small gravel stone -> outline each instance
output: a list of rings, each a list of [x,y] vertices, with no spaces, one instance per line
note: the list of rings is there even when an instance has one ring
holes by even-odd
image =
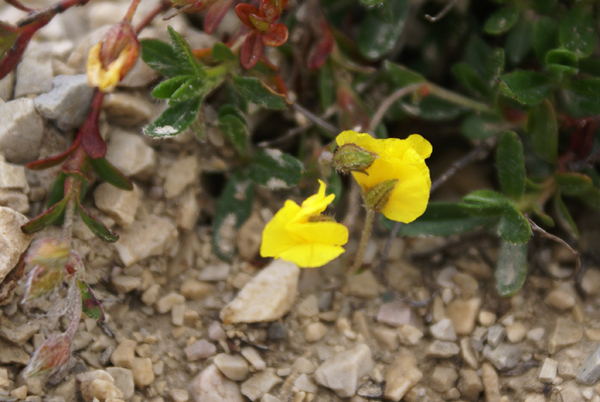
[[[431,376],[430,383],[431,388],[440,393],[446,392],[453,388],[455,383],[458,378],[458,373],[452,368],[448,367],[444,367],[436,366]]]
[[[0,157],[0,189],[11,190],[19,190],[20,192],[29,193],[29,186],[25,174],[25,168],[22,166],[11,164],[4,162]]]
[[[304,357],[300,357],[295,360],[295,361],[292,366],[294,370],[301,374],[310,374],[314,372],[315,371],[315,367],[313,363],[309,360]]]
[[[372,370],[373,364],[371,357],[371,350],[367,345],[361,344],[353,349],[333,355],[324,362],[316,371],[314,377],[317,382],[322,385],[333,390],[339,396],[343,398],[350,397],[355,394],[358,384],[358,380]]]
[[[114,351],[111,356],[111,361],[114,365],[118,367],[129,368],[129,369],[133,368],[135,356],[134,354],[135,352],[136,342],[132,340],[124,339],[118,346]]]
[[[390,365],[385,375],[386,386],[384,394],[384,398],[396,401],[400,401],[412,387],[418,383],[422,378],[422,373],[418,368],[416,358],[410,353],[406,351],[402,351],[395,361]]]
[[[95,379],[90,382],[82,382],[81,387],[81,392],[83,399],[87,402],[91,402],[95,399],[99,400],[100,402],[104,402],[108,399],[117,398],[123,398],[123,393],[111,382],[106,380],[100,379]]]
[[[600,270],[591,267],[586,269],[583,275],[581,282],[581,287],[586,295],[591,296],[598,294],[600,291]]]
[[[211,323],[211,324],[208,329],[208,336],[210,340],[217,341],[225,340],[226,338],[226,334],[219,323],[215,321],[215,322]]]
[[[148,257],[162,254],[168,244],[177,239],[178,235],[176,227],[170,220],[153,215],[149,215],[145,220],[135,220],[131,227],[121,231],[119,241],[115,243],[115,247],[121,260],[127,267],[135,263]]]
[[[149,288],[145,290],[141,297],[142,302],[143,302],[148,306],[155,304],[158,298],[158,296],[160,292],[160,285],[156,284],[152,284]]]
[[[114,379],[114,383],[117,388],[122,392],[122,397],[125,401],[129,399],[134,395],[135,386],[133,378],[133,374],[131,370],[122,368],[114,367],[108,367],[106,370],[110,376]]]
[[[485,393],[486,398],[486,402],[500,402],[500,391],[498,374],[494,368],[490,363],[484,362],[482,365],[482,380],[483,386]]]
[[[186,309],[185,305],[181,304],[183,305],[177,305],[173,307],[171,311],[172,315],[172,319],[171,320],[173,325],[177,326],[181,326],[184,324],[184,320]]]
[[[514,324],[506,328],[506,335],[508,340],[512,343],[518,343],[523,340],[527,333],[527,329],[523,324],[519,322],[515,322]]]
[[[541,341],[545,333],[545,329],[540,327],[539,328],[535,328],[527,332],[527,339],[531,341],[536,342]]]
[[[457,340],[457,337],[452,320],[446,318],[431,326],[430,331],[433,337],[439,340],[448,341],[453,341]]]
[[[254,402],[259,400],[264,394],[268,392],[276,385],[284,381],[281,378],[277,376],[274,368],[270,368],[253,375],[250,379],[241,384],[241,393]]]
[[[199,174],[198,160],[196,156],[191,156],[179,159],[168,169],[164,185],[165,196],[168,200],[174,198],[181,194],[186,187],[196,181]]]
[[[152,366],[152,360],[149,358],[134,358],[134,364],[132,368],[132,373],[135,386],[139,388],[143,388],[149,385],[154,381],[155,377]]]
[[[307,392],[311,393],[316,394],[318,390],[317,386],[310,377],[305,374],[301,374],[294,382],[294,386],[300,390],[301,391]]]
[[[281,402],[281,400],[269,394],[264,394],[260,401],[261,402]]]
[[[20,98],[0,105],[0,121],[4,122],[0,126],[0,148],[4,156],[8,162],[22,164],[30,162],[38,158],[41,141],[44,133],[44,121],[35,108],[34,100],[26,98]]]
[[[400,342],[407,345],[416,345],[420,343],[420,341],[424,335],[423,332],[414,326],[409,324],[407,324],[398,329],[398,333]]]
[[[229,264],[223,263],[218,263],[218,264],[206,266],[201,272],[198,278],[202,281],[214,282],[226,280],[229,275],[230,268]]]
[[[318,304],[319,310],[323,312],[328,311],[332,308],[331,307],[333,296],[333,292],[329,291],[323,291],[319,297]]]
[[[141,278],[131,276],[127,275],[116,275],[111,278],[111,284],[114,289],[119,293],[124,294],[134,290],[141,286]]]
[[[52,89],[53,72],[51,59],[52,47],[32,40],[27,47],[16,69],[16,81],[14,93],[14,98],[20,98],[29,95],[36,95],[48,92]]]
[[[35,105],[38,111],[47,119],[54,120],[57,126],[62,130],[67,130],[78,128],[84,121],[89,111],[94,93],[94,89],[89,84],[85,74],[72,76],[62,75],[55,76],[52,82],[53,89],[49,92],[41,95],[34,99]]]
[[[94,192],[94,198],[96,207],[114,220],[119,226],[126,228],[131,227],[134,221],[136,213],[140,200],[140,189],[135,185],[132,191],[123,190],[115,187],[111,184],[107,183],[103,183],[98,186]]]
[[[173,388],[168,391],[169,396],[172,401],[175,402],[187,402],[189,399],[189,393],[188,391],[183,389]]]
[[[480,393],[483,391],[483,385],[481,379],[475,370],[465,369],[460,370],[460,377],[457,388],[460,392],[462,397],[470,401],[478,401]]]
[[[501,343],[504,338],[506,331],[504,327],[500,325],[494,325],[489,327],[487,331],[487,344],[493,347],[497,347]]]
[[[597,382],[600,378],[600,346],[591,353],[583,363],[579,369],[576,379],[577,382],[587,385],[591,385]]]
[[[436,340],[427,348],[426,353],[426,357],[443,358],[447,358],[456,355],[460,352],[459,348],[455,343]]]
[[[216,353],[216,349],[215,345],[203,339],[202,339],[195,342],[191,345],[185,348],[184,351],[186,355],[187,361],[197,361],[203,359],[213,355]]]
[[[318,302],[318,298],[314,295],[310,295],[300,303],[296,308],[297,315],[301,318],[309,318],[314,316],[319,313]]]
[[[251,280],[238,294],[235,299],[221,310],[220,316],[224,324],[246,322],[250,323],[257,322],[274,321],[280,318],[290,310],[295,300],[297,284],[300,271],[296,264],[279,259],[274,261]]]
[[[268,338],[275,341],[285,339],[287,335],[287,327],[283,324],[279,322],[274,322],[269,325],[268,332]]]
[[[377,315],[377,321],[392,326],[399,327],[403,325],[410,324],[414,326],[418,326],[419,319],[411,307],[400,301],[394,301],[394,302],[382,304]]]
[[[244,402],[244,398],[240,391],[238,384],[228,379],[219,371],[215,365],[210,365],[194,378],[190,383],[188,389],[192,397],[195,402]]]
[[[27,396],[28,389],[26,385],[23,385],[23,386],[16,388],[15,389],[11,391],[11,396],[15,397],[21,400],[24,400]]]
[[[492,325],[496,322],[497,316],[493,312],[482,310],[479,314],[478,320],[481,325],[488,327]]]
[[[198,281],[193,279],[190,279],[183,282],[180,290],[182,295],[187,299],[192,300],[198,300],[203,299],[207,297],[214,292],[215,288],[213,284]]]
[[[316,342],[322,338],[328,331],[327,326],[320,322],[315,322],[317,323],[312,323],[308,325],[305,329],[304,337],[307,342]]]
[[[25,324],[14,328],[10,328],[0,325],[0,337],[17,345],[21,346],[27,342],[31,337],[39,331],[40,326],[37,322],[32,324]]]
[[[265,223],[257,212],[251,214],[250,218],[243,224],[237,232],[236,242],[239,256],[246,261],[253,261],[259,254],[262,239],[262,235],[265,225]]]
[[[144,180],[150,178],[154,171],[156,164],[156,152],[149,146],[144,141],[140,135],[126,132],[121,130],[114,130],[111,134],[110,141],[107,146],[106,159],[127,176]]]
[[[257,370],[263,370],[266,368],[266,364],[258,352],[253,348],[249,346],[241,348],[241,353],[244,358]]]
[[[470,339],[465,337],[460,340],[461,356],[466,363],[473,369],[479,369],[479,362],[471,344]]]
[[[552,290],[547,296],[545,300],[546,303],[558,309],[563,311],[567,310],[571,308],[575,305],[576,301],[574,297],[568,293],[562,290]]]
[[[373,298],[379,296],[379,285],[377,280],[371,270],[366,270],[361,273],[357,275],[352,275],[348,276],[347,280],[346,289],[345,293],[349,295],[354,296],[366,298]]]
[[[503,370],[513,368],[517,365],[521,357],[521,353],[519,345],[512,345],[503,343],[493,350],[490,345],[486,345],[483,350],[483,356],[499,370]]]
[[[580,325],[568,318],[558,317],[556,322],[556,326],[548,345],[548,351],[552,354],[569,345],[579,342],[583,336],[583,331]]]
[[[157,313],[162,314],[169,313],[174,306],[185,304],[185,300],[184,296],[173,292],[166,295],[159,299],[155,306]]]
[[[452,321],[457,335],[469,335],[473,330],[475,326],[475,323],[481,303],[481,298],[473,298],[468,300],[454,300],[449,303],[446,309],[446,314]]]
[[[392,329],[388,327],[380,326],[374,328],[372,332],[376,340],[385,348],[390,351],[396,350],[399,346],[399,336],[397,330]]]
[[[215,356],[213,362],[217,367],[225,376],[231,380],[236,381],[243,381],[247,378],[249,371],[249,367],[248,363],[242,356],[238,355],[230,355],[222,353]]]
[[[539,371],[538,378],[540,382],[547,383],[551,383],[555,378],[557,374],[558,362],[555,360],[548,358],[546,358],[542,364]]]

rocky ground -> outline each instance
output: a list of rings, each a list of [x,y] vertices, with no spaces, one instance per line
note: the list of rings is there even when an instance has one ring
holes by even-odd
[[[342,258],[319,269],[299,270],[295,265],[279,261],[256,264],[261,230],[284,199],[260,192],[252,216],[236,237],[240,255],[231,263],[220,262],[212,253],[210,224],[221,177],[234,155],[217,129],[210,126],[207,144],[199,144],[190,134],[157,143],[141,135],[139,128],[163,108],[152,100],[147,87],[158,77],[140,62],[116,93],[105,97],[101,128],[109,144],[107,158],[136,182],[135,192],[124,192],[104,183],[94,187],[84,205],[122,237],[116,244],[101,243],[79,220],[74,227],[74,248],[84,259],[88,280],[103,303],[107,317],[104,328],[89,318],[81,322],[75,339],[71,369],[64,378],[23,380],[20,374],[36,347],[53,331],[52,319],[43,315],[53,300],[26,310],[20,303],[24,283],[0,309],[0,400],[115,402],[120,400],[142,402],[333,401],[397,400],[413,401],[600,401],[600,313],[600,268],[588,264],[579,293],[572,282],[554,282],[538,269],[539,264],[556,273],[568,272],[575,263],[566,249],[537,241],[530,274],[523,290],[508,300],[496,296],[492,276],[497,245],[491,237],[396,239],[387,265],[390,285],[419,300],[428,296],[432,288],[441,290],[429,308],[415,309],[395,299],[369,269],[353,277],[344,273],[349,260]],[[33,217],[42,211],[56,170],[36,173],[24,170],[22,164],[63,151],[87,112],[92,93],[82,73],[86,51],[111,24],[119,20],[128,4],[98,1],[60,16],[38,35],[15,72],[0,82],[0,244],[2,248],[0,280],[32,240],[18,233],[19,213]],[[169,21],[196,47],[208,45],[214,40],[191,28],[184,18]],[[368,248],[366,262],[376,265],[384,240],[376,237]],[[166,24],[158,21],[144,35],[164,38]],[[0,10],[0,21],[14,21],[19,14],[7,6]],[[597,244],[597,231],[590,222],[581,237]],[[36,237],[60,236],[60,228],[49,228]],[[459,181],[478,180],[477,172],[468,171]],[[214,123],[215,113],[207,108],[207,120]],[[57,324],[63,329],[70,324],[63,317]],[[142,2],[142,10],[154,4]],[[262,324],[246,324],[259,318]]]

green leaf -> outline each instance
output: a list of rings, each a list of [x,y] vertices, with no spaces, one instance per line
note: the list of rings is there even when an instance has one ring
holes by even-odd
[[[219,199],[214,217],[213,234],[212,242],[215,254],[222,260],[231,260],[236,252],[236,237],[237,231],[249,217],[252,211],[252,207],[254,196],[254,187],[251,181],[239,172],[232,177],[228,181]]]
[[[456,79],[467,89],[476,95],[486,98],[490,96],[490,89],[488,85],[484,80],[469,64],[463,62],[461,63],[457,63],[452,66],[452,72]]]
[[[100,303],[95,296],[92,291],[89,285],[81,280],[77,280],[78,287],[79,287],[82,298],[82,311],[91,318],[100,321],[104,321],[105,317],[103,309]]]
[[[556,80],[561,81],[566,77],[573,75],[578,73],[578,58],[574,53],[564,49],[553,49],[546,53],[545,63],[546,61],[546,67],[550,73]]]
[[[287,108],[285,97],[272,91],[257,78],[251,77],[234,76],[232,79],[235,86],[238,91],[251,102],[259,106],[271,109],[283,109]]]
[[[505,49],[508,60],[514,65],[517,65],[521,64],[529,53],[532,47],[533,35],[531,22],[525,19],[521,19],[509,33],[506,39]]]
[[[591,57],[579,60],[579,68],[581,72],[586,73],[592,75],[599,75],[600,69],[600,58],[594,57]]]
[[[169,99],[173,94],[176,91],[188,80],[194,77],[189,75],[182,76],[178,76],[164,81],[160,83],[156,86],[152,92],[152,97],[159,99]]]
[[[94,170],[98,175],[101,178],[105,181],[118,188],[129,191],[133,191],[133,184],[130,179],[121,172],[113,165],[103,157],[102,158],[94,159],[90,158],[90,162]]]
[[[401,65],[396,64],[386,60],[384,63],[384,67],[387,73],[387,76],[395,83],[397,87],[401,88],[413,84],[418,83],[422,83],[426,82],[425,77]]]
[[[533,0],[533,5],[535,9],[538,13],[547,13],[545,14],[552,12],[556,7],[558,3],[558,0]]]
[[[556,218],[560,226],[575,239],[579,239],[580,235],[579,231],[571,215],[563,201],[560,193],[556,193],[553,200]]]
[[[558,137],[558,126],[556,114],[552,103],[547,99],[533,108],[528,113],[528,124],[527,129],[531,136],[531,143],[534,151],[539,157],[548,162],[553,163],[557,161]]]
[[[493,218],[483,218],[473,216],[466,212],[464,208],[455,203],[443,202],[430,202],[424,214],[411,223],[401,225],[398,235],[415,237],[418,236],[449,236],[469,232],[493,221]],[[383,225],[386,229],[391,230],[397,222],[389,220],[382,215],[381,220]]]
[[[464,112],[466,108],[431,95],[421,99],[416,103],[411,103],[400,101],[395,103],[401,105],[404,112],[410,115],[417,116],[425,120],[432,121],[445,121],[454,119]]]
[[[464,58],[466,62],[474,68],[477,73],[483,77],[486,76],[487,70],[487,64],[492,53],[492,48],[481,38],[477,36],[473,36],[469,41],[465,47],[465,51]]]
[[[583,79],[571,82],[571,87],[574,97],[571,101],[578,105],[583,110],[593,114],[600,114],[600,78],[590,78],[588,79]]]
[[[77,208],[80,215],[84,224],[91,230],[94,235],[103,241],[110,243],[116,242],[120,237],[115,233],[106,227],[99,219],[92,217],[88,211],[82,207],[82,206],[78,201]]]
[[[56,178],[52,186],[48,200],[47,204],[47,208],[51,207],[62,200],[64,197],[64,184],[67,177],[65,173],[61,171]]]
[[[379,7],[367,11],[367,14],[360,26],[357,41],[360,52],[367,58],[371,60],[377,60],[394,48],[399,39],[404,28],[410,4],[410,0],[387,0]]]
[[[198,97],[203,98],[211,88],[209,90],[210,85],[210,81],[205,78],[195,77],[187,80],[172,94],[169,101],[169,105],[172,106],[189,100]]]
[[[500,185],[505,193],[513,199],[517,199],[521,198],[525,190],[525,168],[523,146],[520,139],[514,131],[506,131],[501,136],[498,143],[496,157],[496,161]]]
[[[557,47],[558,43],[558,23],[549,17],[545,16],[541,16],[537,20],[533,22],[533,45],[536,56],[540,62],[544,62],[545,60],[546,53],[550,50]]]
[[[168,107],[155,121],[146,126],[143,130],[145,134],[155,137],[167,137],[176,135],[187,129],[195,120],[198,115],[202,101],[202,97],[198,97]]]
[[[21,230],[26,234],[30,234],[35,233],[44,229],[49,226],[58,219],[62,214],[65,209],[68,202],[68,198],[65,198],[55,204],[43,213],[34,218],[22,226],[21,225]]]
[[[225,86],[226,92],[227,103],[233,105],[239,109],[243,115],[248,114],[248,101],[230,82],[226,82]]]
[[[321,105],[324,111],[325,110],[334,103],[336,94],[335,93],[335,84],[333,75],[329,63],[325,63],[322,67],[320,71],[319,88],[319,94]]]
[[[342,198],[343,190],[343,185],[342,181],[340,177],[335,170],[332,169],[331,173],[326,181],[327,185],[326,190],[326,195],[334,194],[335,197],[331,205],[337,205]]]
[[[555,173],[554,178],[560,190],[564,195],[571,196],[580,196],[584,194],[593,187],[592,179],[588,176],[584,174],[576,173]]]
[[[156,39],[142,39],[140,42],[142,46],[141,53],[142,60],[150,67],[162,75],[168,77],[175,77],[183,75],[194,75],[194,69],[184,60],[180,57],[170,44]]]
[[[246,122],[246,117],[238,107],[232,104],[225,104],[219,108],[218,115],[219,119],[227,115],[232,115],[237,118],[241,120],[242,122]]]
[[[498,223],[498,231],[501,238],[510,243],[515,244],[523,244],[527,242],[531,236],[531,227],[526,217],[513,205],[509,204],[504,211]]]
[[[508,205],[510,205],[509,201],[503,194],[490,190],[477,190],[463,197],[462,202],[457,204],[457,205],[465,210],[469,214],[473,216],[486,218],[491,217],[496,217],[502,215],[505,211]]]
[[[531,71],[514,71],[501,77],[502,84],[500,86],[504,95],[508,96],[525,105],[535,105],[541,102],[547,96],[551,89],[551,85],[547,76],[543,74]]]
[[[304,168],[301,162],[295,158],[276,149],[260,149],[255,154],[252,162],[249,167],[249,176],[254,182],[271,190],[286,188],[296,185],[301,180]]]
[[[229,61],[234,61],[238,59],[228,46],[221,42],[216,42],[212,48],[212,54],[215,59],[222,62]]]
[[[500,296],[504,297],[508,297],[513,295],[521,289],[525,281],[527,272],[527,244],[515,245],[501,240],[501,242],[495,274],[495,278],[496,288]]]
[[[575,6],[562,18],[559,29],[559,36],[560,42],[564,48],[573,52],[580,58],[584,58],[591,55],[596,45],[596,35],[592,10],[584,6]]]
[[[503,74],[505,65],[505,54],[504,49],[498,48],[493,50],[487,60],[486,65],[486,77],[488,81],[491,85],[495,84],[498,77]]]
[[[518,8],[513,6],[509,6],[500,9],[493,13],[486,21],[483,28],[485,32],[491,35],[500,35],[506,32],[512,28],[516,23],[519,17],[519,13]]]
[[[194,56],[190,47],[186,40],[177,32],[170,26],[168,26],[168,32],[172,40],[172,46],[174,51],[180,59],[185,60],[192,69],[196,75],[201,76],[207,75],[202,71],[202,66]]]
[[[239,155],[244,156],[248,154],[248,144],[249,132],[246,123],[234,115],[230,114],[219,117],[218,126],[219,129],[228,140],[235,148]]]
[[[473,139],[485,139],[493,136],[503,131],[505,122],[498,116],[489,114],[472,114],[463,120],[460,128],[461,132],[466,138]]]

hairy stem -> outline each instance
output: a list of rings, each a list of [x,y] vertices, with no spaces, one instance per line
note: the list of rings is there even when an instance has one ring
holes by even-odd
[[[74,219],[74,215],[76,204],[76,200],[77,194],[71,194],[67,197],[69,197],[65,211],[65,216],[63,224],[63,241],[70,245],[71,245],[72,233],[72,228]],[[69,178],[68,180],[74,180]]]
[[[125,21],[130,22],[131,22],[139,4],[141,0],[132,0],[132,1],[124,18]]]
[[[369,133],[373,133],[375,129],[389,108],[398,100],[403,97],[416,91],[426,84],[423,83],[417,83],[399,89],[395,91],[382,102],[372,118],[368,129]]]
[[[471,109],[482,112],[491,112],[493,111],[489,106],[485,104],[471,99],[456,93],[450,91],[438,86],[434,84],[428,83],[427,85],[430,90],[430,94],[439,97],[439,98],[458,105],[464,106]]]
[[[354,264],[350,268],[348,272],[353,275],[362,265],[362,263],[366,249],[371,233],[376,212],[370,209],[367,209],[365,221],[365,226],[362,235],[357,253],[355,257]]]
[[[138,34],[153,21],[156,16],[162,12],[168,10],[170,6],[171,8],[171,4],[168,0],[164,0],[148,13],[143,19],[135,28],[135,32]]]

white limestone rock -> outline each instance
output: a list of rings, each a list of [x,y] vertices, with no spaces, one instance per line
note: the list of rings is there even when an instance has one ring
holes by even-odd
[[[237,383],[226,378],[217,368],[214,364],[207,367],[190,382],[188,389],[191,396],[195,402],[244,402],[245,400],[241,393]]]
[[[98,186],[94,192],[94,198],[96,207],[113,219],[119,226],[126,228],[130,227],[133,223],[140,199],[140,189],[135,185],[133,191],[122,190],[108,183],[103,183]]]
[[[340,397],[345,398],[353,396],[356,392],[359,379],[363,376],[371,372],[373,365],[370,348],[367,345],[361,344],[353,349],[339,353],[327,359],[316,371],[313,378],[320,384],[333,390]]]
[[[44,121],[35,108],[33,99],[23,98],[8,102],[0,106],[0,144],[0,153],[4,154],[7,161],[20,164],[30,162],[38,158],[40,146],[44,132]]]
[[[120,130],[116,130],[112,132],[107,148],[106,159],[110,162],[126,176],[142,180],[150,179],[154,171],[156,163],[156,154],[153,148],[147,145],[144,141],[141,136]]]
[[[27,248],[32,240],[33,236],[24,234],[19,227],[29,221],[27,217],[9,208],[4,207],[0,207],[0,250],[3,250],[0,253],[0,283],[4,280],[5,276],[13,269],[18,262],[21,255]]]
[[[127,266],[131,265],[150,256],[161,255],[165,250],[166,246],[176,239],[178,235],[176,228],[171,221],[154,215],[151,215],[142,221],[135,221],[131,227],[120,232],[120,240],[114,245],[122,262]]]

